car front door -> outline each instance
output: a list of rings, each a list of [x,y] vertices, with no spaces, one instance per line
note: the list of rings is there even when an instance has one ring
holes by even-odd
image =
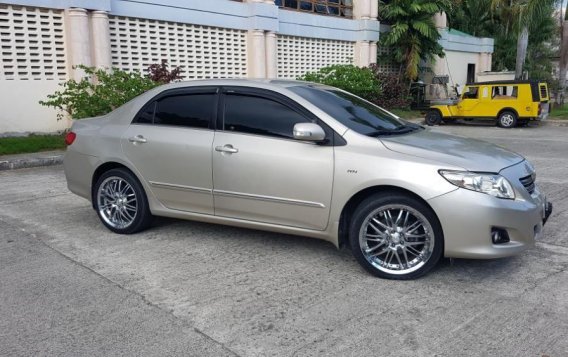
[[[237,88],[225,88],[221,97],[220,114],[218,126],[213,145],[213,176],[215,215],[253,221],[317,230],[325,230],[328,222],[332,190],[334,166],[334,155],[333,146],[329,144],[299,141],[293,138],[293,128],[296,123],[317,121],[303,109],[285,97],[272,92],[239,87]]]
[[[471,117],[475,116],[474,110],[479,104],[479,86],[469,86],[464,88],[464,92],[460,101],[458,104],[458,116],[465,117]]]
[[[122,146],[124,154],[138,171],[141,177],[147,184],[157,199],[165,206],[171,209],[208,214],[213,214],[212,179],[212,169],[211,146],[214,138],[213,119],[216,115],[218,95],[216,86],[168,91],[146,104],[122,137]]]

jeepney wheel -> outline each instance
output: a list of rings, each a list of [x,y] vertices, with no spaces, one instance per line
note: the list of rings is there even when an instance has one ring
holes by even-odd
[[[517,117],[515,113],[511,111],[503,111],[499,116],[497,121],[497,125],[500,127],[505,128],[512,128],[516,126],[517,124]]]
[[[431,110],[426,113],[425,119],[425,123],[430,126],[437,125],[442,121],[442,117],[439,111],[435,110]]]

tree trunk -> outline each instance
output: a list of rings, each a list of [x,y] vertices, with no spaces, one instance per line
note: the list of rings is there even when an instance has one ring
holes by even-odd
[[[559,72],[559,77],[558,75],[559,82],[559,86],[558,91],[556,97],[556,104],[559,106],[564,103],[564,99],[567,81],[566,82],[566,77],[568,70],[568,21],[564,20],[562,23],[562,33],[560,47]]]
[[[528,38],[529,34],[528,27],[524,26],[518,38],[517,45],[516,67],[515,72],[515,79],[522,79],[524,63],[526,58],[528,43]]]

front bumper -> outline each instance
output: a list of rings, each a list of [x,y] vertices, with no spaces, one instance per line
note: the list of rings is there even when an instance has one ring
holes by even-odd
[[[541,231],[544,224],[552,212],[552,205],[547,201],[545,196],[536,188],[532,195],[519,196],[514,200],[501,199],[481,193],[463,189],[458,189],[443,195],[433,198],[428,201],[438,216],[444,233],[446,257],[486,259],[504,257],[517,254],[533,246]],[[493,244],[491,237],[491,232],[494,227],[506,230],[510,239],[509,243]]]

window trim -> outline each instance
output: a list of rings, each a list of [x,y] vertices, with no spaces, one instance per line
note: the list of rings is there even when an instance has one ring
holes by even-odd
[[[267,89],[242,86],[221,86],[220,95],[218,103],[216,126],[216,130],[231,133],[236,133],[244,135],[251,135],[280,140],[286,140],[306,144],[313,144],[323,146],[341,146],[346,144],[345,140],[340,136],[328,125],[314,114],[295,101],[280,93]],[[266,135],[242,132],[227,131],[224,129],[225,107],[225,97],[233,93],[241,95],[261,98],[274,101],[284,106],[302,116],[306,118],[308,122],[316,123],[322,127],[326,134],[326,138],[324,142],[320,143],[316,143],[289,138]]]
[[[218,115],[220,87],[218,86],[196,86],[194,87],[188,87],[174,88],[162,91],[154,96],[143,105],[141,107],[131,121],[131,125],[147,125],[156,126],[173,127],[182,129],[205,130],[214,130],[216,119]],[[192,94],[214,94],[214,102],[212,107],[211,116],[207,128],[203,127],[180,126],[176,126],[164,124],[158,124],[154,123],[154,120],[158,101],[164,98],[168,97],[184,95],[189,95]],[[154,102],[154,113],[152,117],[152,123],[138,123],[136,120],[148,104]]]

